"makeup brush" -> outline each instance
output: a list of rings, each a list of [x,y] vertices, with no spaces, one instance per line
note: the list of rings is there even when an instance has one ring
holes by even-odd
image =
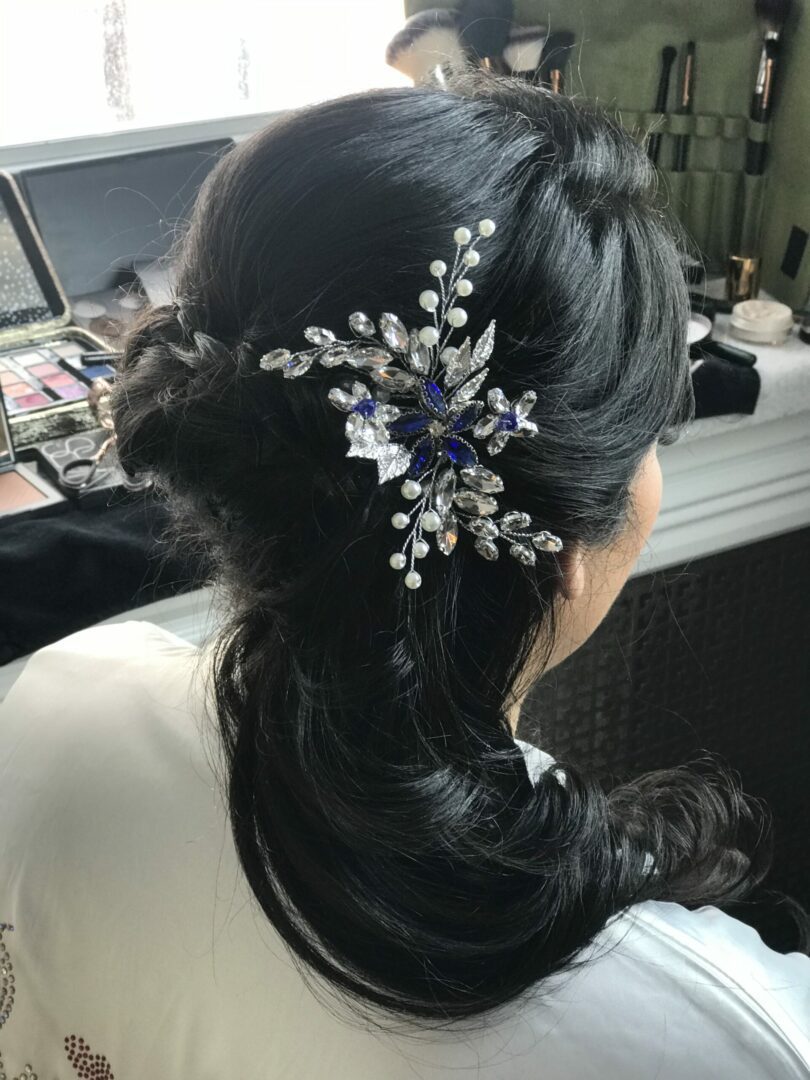
[[[563,89],[564,72],[571,51],[575,43],[575,35],[569,31],[561,31],[548,34],[538,69],[538,83],[550,87],[554,92],[561,93]]]
[[[503,59],[503,52],[509,40],[514,12],[513,7],[513,0],[462,0],[457,13],[460,40],[473,58],[481,66],[501,74],[507,73],[508,69]]]
[[[513,26],[508,41],[503,52],[503,60],[510,73],[517,77],[533,80],[538,67],[549,28],[543,25]]]
[[[755,12],[760,23],[762,34],[762,41],[759,64],[750,109],[750,119],[764,124],[770,119],[773,103],[773,92],[776,64],[781,48],[784,26],[791,11],[791,0],[755,0]],[[750,175],[761,175],[764,171],[767,148],[765,142],[758,142],[748,139],[746,146],[746,157],[745,172]]]
[[[677,113],[683,115],[693,112],[693,99],[695,68],[695,42],[691,41],[687,43],[681,82],[680,96]],[[673,171],[682,172],[686,170],[689,140],[689,136],[684,134],[676,136]]]
[[[443,81],[442,66],[462,67],[469,61],[459,37],[457,13],[453,10],[431,9],[414,14],[408,19],[403,27],[392,39],[386,48],[385,59],[387,64],[402,72],[416,83]]]
[[[676,48],[671,45],[666,45],[661,52],[661,67],[658,88],[654,108],[657,113],[665,114],[667,106],[671,70],[677,54]],[[655,132],[650,137],[648,143],[648,155],[653,164],[657,164],[661,141],[661,132]]]

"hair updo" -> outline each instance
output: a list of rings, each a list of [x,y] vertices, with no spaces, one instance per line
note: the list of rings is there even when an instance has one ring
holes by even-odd
[[[230,153],[205,183],[181,250],[177,306],[151,310],[130,338],[116,392],[115,414],[121,460],[128,470],[153,472],[176,506],[181,529],[211,552],[232,603],[232,618],[219,637],[215,666],[216,705],[227,762],[230,817],[239,858],[258,902],[296,956],[355,1000],[428,1022],[475,1016],[503,1005],[570,962],[613,915],[642,898],[661,898],[697,905],[742,896],[765,872],[759,818],[728,778],[685,769],[653,774],[609,793],[572,763],[562,762],[565,784],[551,770],[532,783],[505,716],[505,701],[540,633],[550,643],[561,580],[552,555],[530,570],[507,558],[488,563],[462,542],[450,559],[434,554],[421,565],[423,588],[411,594],[388,566],[391,512],[398,508],[398,483],[379,487],[373,464],[346,458],[343,425],[326,399],[327,374],[288,380],[258,370],[258,356],[274,347],[304,348],[302,330],[310,324],[343,329],[350,311],[397,312],[407,325],[420,325],[419,296],[430,260],[449,250],[454,228],[491,216],[499,226],[476,273],[467,329],[474,340],[494,317],[498,327],[491,379],[510,397],[535,389],[538,437],[512,444],[497,462],[511,501],[571,545],[603,545],[626,523],[630,484],[646,452],[689,414],[691,398],[685,337],[688,307],[678,240],[655,198],[654,170],[632,138],[597,110],[517,81],[468,74],[445,89],[386,89],[329,101],[281,118]]]

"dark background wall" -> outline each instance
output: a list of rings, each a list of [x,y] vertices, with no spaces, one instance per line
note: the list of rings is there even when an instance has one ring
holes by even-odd
[[[608,781],[631,777],[647,770],[681,764],[701,749],[719,753],[741,776],[746,791],[767,801],[773,813],[776,856],[768,886],[785,891],[810,907],[810,609],[810,529],[805,529],[631,581],[590,642],[535,687],[523,711],[520,734],[554,755],[590,767]]]

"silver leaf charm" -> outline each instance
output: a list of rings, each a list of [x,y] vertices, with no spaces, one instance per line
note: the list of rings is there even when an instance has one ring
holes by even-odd
[[[457,352],[447,364],[445,372],[445,385],[447,389],[451,389],[461,383],[471,373],[472,367],[471,346],[470,339],[467,338]]]
[[[475,371],[484,365],[489,359],[492,354],[494,346],[495,322],[493,319],[478,340],[473,351],[472,356],[471,371]]]
[[[378,470],[378,482],[382,484],[403,474],[408,470],[411,460],[411,455],[401,444],[388,444],[380,447],[375,456]]]
[[[472,399],[485,381],[489,373],[489,369],[485,368],[458,389],[453,396],[454,402],[462,402]]]
[[[326,328],[311,326],[304,329],[304,335],[306,339],[316,346],[327,346],[333,344],[336,339],[334,334]]]

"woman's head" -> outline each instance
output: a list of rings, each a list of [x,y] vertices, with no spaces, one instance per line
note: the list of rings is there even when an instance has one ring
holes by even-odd
[[[230,767],[230,804],[235,840],[245,872],[266,913],[300,957],[349,993],[387,1008],[425,1017],[472,1015],[501,1004],[564,963],[619,909],[651,888],[642,866],[645,846],[658,856],[658,885],[676,893],[685,853],[664,845],[655,809],[625,829],[599,787],[569,767],[565,786],[549,773],[533,788],[509,731],[508,714],[524,677],[576,647],[608,609],[657,511],[654,444],[687,414],[691,400],[685,344],[687,301],[677,245],[655,198],[652,169],[634,141],[598,112],[514,81],[465,76],[450,89],[385,90],[316,105],[283,119],[242,145],[221,163],[206,183],[182,248],[176,307],[152,311],[129,342],[116,399],[116,425],[123,464],[156,472],[189,527],[213,553],[232,600],[232,620],[220,639],[216,668],[217,708]],[[476,272],[467,328],[474,339],[494,317],[498,330],[491,380],[510,396],[534,389],[537,438],[512,442],[496,463],[511,502],[564,539],[564,555],[541,554],[531,570],[506,557],[489,563],[460,541],[452,557],[424,559],[420,592],[407,592],[388,564],[399,482],[379,487],[373,466],[346,456],[343,427],[325,396],[324,371],[290,381],[258,369],[258,356],[274,347],[303,348],[306,325],[342,327],[351,311],[396,311],[408,325],[422,325],[417,304],[429,261],[448,249],[455,228],[487,217],[499,225]],[[742,871],[719,885],[691,884],[695,896],[714,896],[737,885]]]

